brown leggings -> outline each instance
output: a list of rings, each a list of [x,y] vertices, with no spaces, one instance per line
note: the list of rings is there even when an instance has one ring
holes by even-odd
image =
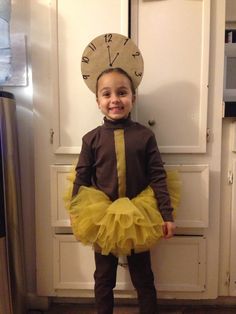
[[[137,292],[140,314],[158,314],[156,292],[153,273],[151,268],[150,253],[149,251],[141,253],[133,253],[129,256],[127,256],[128,263],[131,280]],[[118,258],[111,254],[107,256],[95,252],[95,259],[96,269],[94,274],[95,284],[95,296],[97,311],[98,314],[112,314],[113,312],[114,301],[113,290],[116,284],[116,277],[118,262]]]

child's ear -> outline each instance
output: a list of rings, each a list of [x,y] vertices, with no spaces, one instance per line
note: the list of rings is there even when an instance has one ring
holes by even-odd
[[[132,104],[134,104],[136,100],[136,95],[133,95],[132,98]]]

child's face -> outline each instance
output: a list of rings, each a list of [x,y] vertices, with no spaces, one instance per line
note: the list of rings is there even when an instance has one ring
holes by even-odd
[[[101,76],[98,82],[97,101],[99,108],[104,115],[110,120],[116,120],[120,119],[127,118],[133,107],[135,99],[135,95],[133,95],[130,82],[128,78],[123,74],[115,72],[111,72]]]

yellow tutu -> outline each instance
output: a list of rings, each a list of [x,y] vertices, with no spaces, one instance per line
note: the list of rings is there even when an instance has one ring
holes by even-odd
[[[120,198],[113,202],[109,198],[105,193],[92,187],[81,186],[78,193],[71,201],[72,183],[64,199],[70,216],[72,229],[76,239],[87,245],[92,245],[104,255],[111,253],[117,256],[131,255],[131,250],[138,252],[146,251],[152,247],[163,235],[162,224],[163,226],[163,219],[157,207],[157,203],[152,188],[148,187],[137,196],[131,200],[126,197]],[[179,201],[179,192],[180,182],[176,171],[167,172],[167,179],[168,187],[171,197],[172,207],[177,208]],[[73,183],[74,175],[70,175],[68,179]]]

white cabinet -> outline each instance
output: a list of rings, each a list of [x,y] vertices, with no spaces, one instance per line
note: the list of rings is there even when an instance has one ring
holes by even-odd
[[[71,232],[69,217],[64,206],[63,197],[69,183],[68,178],[74,166],[68,165],[51,165],[51,215],[52,219],[51,223],[54,228],[54,255],[53,259],[54,271],[54,289],[62,296],[68,295],[67,289],[84,289],[93,290],[93,285],[94,261],[92,248],[88,246],[86,247],[77,241],[75,239]],[[177,236],[170,240],[166,241],[161,241],[152,250],[152,256],[153,268],[157,281],[157,286],[159,291],[190,292],[200,292],[204,291],[206,282],[206,240],[204,236]],[[176,222],[178,227],[191,228],[200,228],[200,235],[202,232],[202,227],[207,227],[208,223],[208,214],[209,170],[208,165],[180,165],[182,166],[166,165],[167,170],[178,170],[182,183],[181,191],[183,196],[176,217]],[[133,290],[128,271],[129,269],[118,267],[117,283],[116,290]],[[78,291],[78,295],[82,292]]]
[[[156,276],[156,284],[158,291],[194,292],[203,292],[206,288],[206,239],[202,236],[176,236],[167,241],[162,239],[159,244],[152,251],[152,260],[153,270]]]
[[[206,153],[207,112],[208,102],[209,61],[210,15],[210,0],[190,1],[181,0],[163,1],[145,1],[139,0],[137,14],[137,29],[133,29],[134,36],[137,40],[145,61],[144,77],[139,89],[139,93],[137,109],[137,119],[145,125],[152,124],[152,129],[155,133],[162,153]]]
[[[71,185],[71,181],[68,180],[69,175],[71,175],[74,167],[70,165],[52,165],[50,171],[50,183],[51,187],[50,191],[51,199],[51,223],[53,227],[69,227],[70,223],[68,215],[65,208],[65,204],[63,199],[64,195],[68,192],[69,186]]]
[[[143,1],[139,0],[136,17],[138,25],[133,36],[137,42],[145,60],[145,68],[143,81],[140,87],[136,114],[138,121],[146,125],[154,120],[153,130],[156,134],[161,152],[174,153],[193,153],[206,152],[207,111],[208,95],[209,44],[210,30],[210,0],[190,1],[181,0],[163,1]],[[58,154],[75,154],[80,153],[81,139],[84,134],[102,122],[102,117],[97,108],[95,97],[86,87],[81,77],[80,64],[81,56],[84,48],[95,36],[108,32],[115,32],[128,35],[128,0],[113,0],[112,5],[109,0],[96,1],[54,0],[52,6],[52,42],[53,40],[51,59],[54,88],[53,98],[54,106],[53,122],[54,142],[54,152]],[[98,20],[106,23],[92,23],[92,20]],[[107,11],[105,8],[109,8],[109,15]],[[159,27],[153,27],[156,23]]]
[[[181,182],[181,195],[179,208],[176,215],[176,223],[177,227],[186,228],[204,228],[208,227],[209,213],[209,165],[196,165],[166,165],[166,171],[177,170],[179,174]]]
[[[82,245],[76,241],[73,235],[54,235],[54,289],[93,289],[94,282],[93,278],[94,268],[94,259],[92,249],[91,247],[89,248]]]
[[[179,174],[181,182],[181,196],[179,208],[177,209],[176,220],[177,227],[184,228],[205,228],[208,226],[209,206],[209,165],[166,165],[166,170],[168,171],[177,170]],[[53,227],[66,227],[70,226],[70,221],[65,209],[63,198],[64,195],[69,186],[68,178],[71,173],[74,166],[68,165],[51,165],[51,176],[50,180],[51,184],[51,215],[52,219],[51,222]]]
[[[93,249],[89,246],[85,246],[79,242],[75,240],[74,235],[54,235],[54,289],[72,289],[83,290],[87,289],[92,291],[94,287],[94,281],[93,276],[95,268],[94,255]],[[116,290],[134,290],[131,283],[129,274],[128,270],[124,267],[118,266],[117,279]],[[66,295],[66,291],[62,292]]]
[[[95,95],[89,91],[82,78],[80,67],[83,50],[93,38],[104,33],[120,33],[124,35],[128,35],[128,0],[102,0],[98,1],[90,0],[86,1],[70,0],[53,0],[51,10],[51,26],[52,32],[51,36],[52,42],[51,60],[54,90],[53,88],[53,97],[54,111],[52,117],[54,140],[54,152],[58,154],[78,154],[80,150],[82,136],[90,130],[102,123],[102,117],[97,107]]]
[[[81,77],[80,62],[83,50],[90,40],[103,33],[114,32],[128,35],[128,0],[102,0],[98,1],[92,0],[51,0],[31,1],[30,11],[31,15],[31,31],[32,65],[34,96],[33,102],[34,106],[34,119],[35,171],[35,192],[37,259],[37,294],[41,296],[49,296],[56,295],[52,275],[54,271],[53,258],[53,238],[55,234],[51,221],[61,225],[68,225],[68,220],[65,212],[61,205],[55,204],[57,211],[52,218],[50,212],[51,195],[50,190],[51,184],[50,165],[57,163],[72,163],[72,158],[75,159],[80,151],[82,135],[102,122],[102,118],[97,107],[95,96],[88,90]],[[63,197],[64,186],[58,184],[58,192]]]
[[[181,0],[151,1],[131,0],[131,34],[143,53],[145,64],[144,79],[139,88],[137,105],[133,115],[140,122],[147,125],[154,120],[155,124],[151,127],[156,134],[158,143],[168,168],[179,170],[183,182],[181,203],[177,215],[177,236],[169,241],[162,241],[152,252],[153,263],[157,281],[158,289],[165,298],[215,298],[217,294],[219,203],[220,157],[221,137],[221,97],[222,93],[220,77],[223,73],[223,49],[219,49],[222,37],[216,32],[222,25],[222,0],[198,0]],[[103,0],[99,1],[87,0],[52,0],[32,1],[32,55],[34,90],[35,159],[37,270],[37,288],[39,296],[82,296],[85,290],[92,293],[94,264],[92,256],[93,252],[76,241],[71,233],[69,218],[64,208],[63,197],[67,184],[66,178],[80,150],[82,135],[102,122],[102,118],[96,104],[95,97],[87,88],[81,78],[80,67],[80,57],[85,46],[94,36],[113,31],[128,35],[128,0]],[[119,268],[117,292],[133,291],[127,270]],[[211,30],[211,55],[208,59],[209,50],[210,7],[212,7]],[[212,130],[208,146],[206,139],[207,126]],[[210,86],[208,94],[208,68],[211,69],[209,78]]]
[[[162,241],[152,249],[151,254],[153,269],[155,275],[158,291],[170,291],[185,292],[204,291],[206,282],[206,241],[204,237],[200,236],[190,237],[177,236],[168,241]],[[61,296],[67,296],[71,294],[67,290],[76,290],[79,296],[83,290],[88,290],[92,291],[94,287],[94,283],[93,276],[95,268],[94,259],[94,253],[91,247],[87,247],[76,241],[73,235],[54,235],[54,287],[57,293]],[[128,268],[118,266],[116,289],[117,294],[120,290],[134,291],[130,278]],[[176,255],[179,255],[177,260]]]

